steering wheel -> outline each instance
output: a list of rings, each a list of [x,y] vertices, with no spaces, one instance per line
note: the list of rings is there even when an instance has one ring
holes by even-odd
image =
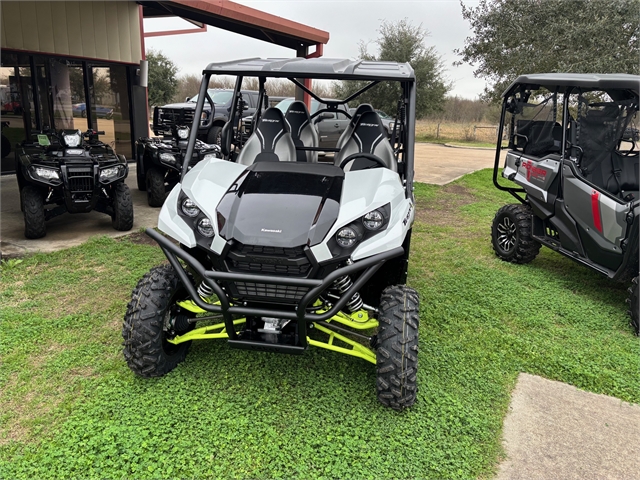
[[[380,166],[384,168],[388,168],[387,164],[379,157],[375,155],[367,153],[355,153],[350,155],[340,162],[339,168],[343,169],[349,162],[357,158],[364,158],[376,162]]]

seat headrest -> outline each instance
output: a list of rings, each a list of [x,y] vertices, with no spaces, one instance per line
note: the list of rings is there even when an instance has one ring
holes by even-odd
[[[310,116],[306,106],[303,101],[294,101],[289,106],[284,117],[287,124],[294,138],[298,138],[302,130],[310,121]]]
[[[264,111],[256,128],[256,133],[260,140],[263,152],[274,152],[276,143],[284,134],[289,132],[288,124],[285,121],[283,113],[278,109],[274,107],[270,107]]]
[[[352,138],[355,138],[359,148],[359,151],[365,153],[372,153],[381,140],[386,139],[386,131],[385,131],[379,116],[375,111],[363,113],[357,120],[355,128],[352,134]]]
[[[375,112],[374,108],[369,104],[360,104],[356,109],[351,119],[351,125],[354,126],[357,122],[359,118],[363,113],[370,112]]]

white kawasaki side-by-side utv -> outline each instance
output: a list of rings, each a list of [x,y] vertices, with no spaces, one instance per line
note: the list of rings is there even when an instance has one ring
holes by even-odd
[[[408,64],[329,59],[252,59],[209,65],[204,71],[194,121],[200,119],[211,75],[232,75],[238,77],[228,123],[221,134],[224,159],[210,158],[193,165],[185,160],[181,179],[163,204],[158,227],[168,238],[150,229],[146,233],[159,243],[170,263],[152,269],[135,287],[123,322],[124,355],[132,371],[144,377],[163,376],[184,359],[191,340],[226,339],[231,346],[244,349],[301,354],[311,345],[362,358],[376,365],[378,398],[383,404],[400,410],[415,403],[417,386],[419,299],[416,291],[406,286],[410,240],[415,208],[412,194],[415,114],[415,74]],[[398,93],[398,108],[390,141],[374,106],[362,102],[351,117],[344,106],[378,84],[394,85]],[[268,107],[268,78],[289,79],[308,95],[327,106],[310,116],[304,101],[293,101],[284,111]],[[343,100],[320,99],[307,85],[305,79],[360,80],[363,88]],[[351,119],[348,127],[337,141],[332,156],[318,160],[318,136],[317,123],[337,118],[338,113]],[[261,107],[252,121],[253,131],[248,138],[240,122],[244,102],[240,91],[244,77],[259,78]],[[191,159],[198,129],[194,122],[185,158]]]

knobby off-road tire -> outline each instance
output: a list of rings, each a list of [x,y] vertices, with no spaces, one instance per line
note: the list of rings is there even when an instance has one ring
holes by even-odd
[[[159,169],[152,167],[147,170],[146,177],[146,186],[148,202],[149,206],[154,207],[160,207],[164,204],[166,190],[165,185],[164,176]]]
[[[29,239],[43,238],[46,234],[44,203],[44,198],[42,192],[37,188],[30,185],[25,185],[21,191],[21,200],[25,224],[25,237]]]
[[[133,226],[133,207],[132,200],[129,188],[124,182],[122,182],[115,185],[113,189],[113,208],[114,212],[112,218],[112,225],[114,229],[121,231],[129,231]]]
[[[491,231],[492,237],[492,244],[495,254],[504,261],[520,264],[525,264],[531,262],[538,254],[541,247],[541,244],[533,239],[532,234],[532,221],[533,211],[528,205],[520,204],[510,204],[499,209],[494,218]]]
[[[637,276],[632,279],[632,285],[628,289],[629,296],[626,300],[630,308],[629,313],[631,320],[631,324],[633,328],[636,335],[640,336],[640,322],[639,318],[640,312],[639,289],[639,277]]]
[[[165,324],[171,315],[175,315],[175,301],[186,297],[176,271],[169,265],[162,265],[153,268],[140,280],[132,293],[132,298],[128,305],[124,319],[122,334],[124,339],[124,357],[130,369],[139,376],[146,377],[159,377],[174,369],[178,364],[184,360],[191,342],[174,345],[166,341]],[[184,333],[192,328],[191,326],[180,333]]]
[[[382,293],[379,311],[379,330],[377,336],[377,390],[378,400],[383,404],[396,410],[400,410],[412,406],[416,400],[417,390],[419,297],[416,291],[403,285],[387,287]]]

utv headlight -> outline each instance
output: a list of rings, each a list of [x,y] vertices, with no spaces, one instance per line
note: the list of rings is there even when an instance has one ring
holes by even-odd
[[[366,229],[374,231],[380,229],[384,222],[384,218],[382,213],[378,210],[374,210],[362,216],[362,222]]]
[[[198,222],[197,227],[199,233],[206,237],[213,237],[214,235],[214,230],[211,221],[207,218],[203,218]]]
[[[64,134],[63,137],[64,144],[68,147],[77,147],[81,144],[82,136],[81,132],[77,130],[77,132],[70,134]]]
[[[358,238],[358,234],[353,228],[349,227],[343,227],[337,232],[336,236],[336,240],[339,246],[343,248],[349,248],[353,246],[357,242]]]
[[[60,181],[60,176],[58,171],[54,169],[50,168],[42,167],[34,167],[34,171],[37,176],[44,180],[51,181]]]
[[[185,198],[182,203],[181,208],[183,213],[187,216],[192,218],[197,216],[200,214],[200,210],[193,201],[188,198]]]
[[[176,130],[176,131],[178,138],[184,140],[188,138],[189,136],[189,128],[187,127],[183,128],[180,128]]]
[[[174,155],[169,153],[160,153],[159,157],[161,161],[170,164],[175,164],[176,160]]]
[[[121,175],[121,166],[111,166],[113,167],[108,167],[101,170],[99,178],[100,182],[103,182],[113,180],[117,178]]]

